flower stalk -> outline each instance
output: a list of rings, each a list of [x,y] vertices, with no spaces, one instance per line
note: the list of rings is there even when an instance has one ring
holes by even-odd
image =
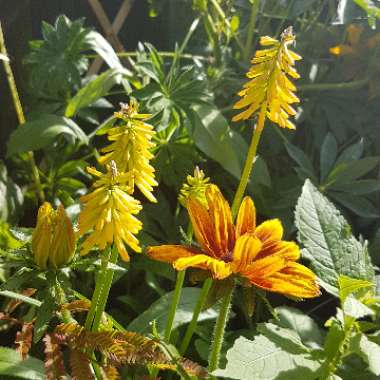
[[[12,98],[13,102],[16,112],[19,124],[21,125],[25,123],[25,117],[16,84],[12,70],[9,60],[3,59],[3,64],[6,75]],[[30,162],[32,175],[38,197],[41,203],[45,201],[45,195],[42,188],[41,183],[39,172],[35,161],[33,152],[29,151],[27,155]],[[0,23],[0,53],[7,57],[8,55],[5,43],[4,34],[3,34],[1,22]]]
[[[211,373],[218,368],[219,364],[221,350],[224,339],[225,330],[229,315],[234,288],[233,283],[229,288],[227,293],[222,300],[221,305],[219,311],[219,315],[215,325],[214,332],[213,340],[210,352],[209,359],[209,365],[208,369],[210,373]],[[214,377],[211,378],[214,379]]]

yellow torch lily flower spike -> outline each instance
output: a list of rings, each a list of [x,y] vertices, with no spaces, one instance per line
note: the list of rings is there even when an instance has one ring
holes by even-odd
[[[47,269],[48,266],[56,269],[69,262],[73,257],[75,250],[75,236],[72,224],[65,211],[64,207],[60,205],[57,210],[54,210],[50,203],[46,202],[39,208],[37,219],[37,223],[32,235],[32,249],[34,260],[41,269]]]
[[[194,176],[188,175],[186,179],[187,183],[184,183],[181,190],[178,198],[180,203],[186,208],[187,199],[190,197],[196,198],[200,202],[203,204],[208,204],[205,196],[205,192],[206,188],[209,184],[210,179],[204,175],[204,173],[197,165],[194,170]]]
[[[278,219],[268,220],[256,227],[256,213],[254,203],[250,197],[245,197],[240,207],[235,227],[233,223],[230,207],[217,186],[209,185],[206,190],[207,205],[192,197],[188,198],[187,207],[197,241],[201,248],[178,245],[168,245],[149,247],[148,252],[149,256],[157,260],[171,263],[176,270],[183,270],[189,267],[199,268],[210,271],[214,279],[224,279],[232,275],[238,275],[246,279],[249,284],[270,291],[300,298],[317,297],[320,293],[315,274],[311,270],[297,262],[300,257],[300,250],[296,243],[282,240],[283,230],[282,223]]]
[[[118,172],[115,162],[111,161],[110,165],[106,165],[107,173],[102,173],[91,167],[87,168],[88,172],[99,178],[93,183],[94,190],[90,193],[81,197],[80,199],[84,206],[79,216],[78,222],[80,236],[92,231],[83,243],[81,249],[81,255],[85,255],[96,245],[102,250],[106,249],[107,244],[115,243],[120,254],[123,260],[129,261],[129,256],[125,247],[125,243],[136,252],[141,252],[138,239],[134,235],[138,233],[142,227],[142,224],[134,215],[138,214],[142,207],[139,201],[128,194],[130,189],[126,183],[129,178],[127,173],[122,173]]]
[[[234,106],[235,109],[247,108],[242,112],[233,117],[233,121],[245,120],[249,118],[257,111],[259,112],[259,120],[258,125],[262,130],[266,117],[283,128],[295,129],[294,124],[289,120],[289,116],[297,114],[290,104],[299,102],[298,97],[293,93],[297,90],[294,84],[288,79],[288,75],[296,80],[300,77],[294,67],[295,61],[302,58],[287,47],[295,42],[295,37],[292,31],[292,27],[288,27],[281,35],[281,41],[265,36],[260,38],[260,43],[264,48],[256,52],[254,57],[251,61],[253,65],[248,72],[247,76],[250,80],[245,84],[243,89],[237,94],[242,97]]]
[[[153,187],[158,185],[154,175],[155,169],[151,166],[149,162],[154,156],[149,150],[156,145],[151,141],[155,133],[152,126],[144,121],[152,115],[138,113],[138,103],[132,99],[129,105],[122,104],[120,112],[115,113],[116,118],[121,120],[122,124],[108,130],[108,138],[112,143],[101,150],[106,154],[98,159],[102,165],[110,163],[114,159],[119,170],[128,174],[127,183],[129,187],[129,192],[133,193],[135,184],[150,202],[157,202],[153,194]]]

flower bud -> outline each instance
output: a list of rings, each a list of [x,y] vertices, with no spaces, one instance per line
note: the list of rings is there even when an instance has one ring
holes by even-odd
[[[187,178],[187,183],[184,183],[181,190],[180,189],[180,194],[178,198],[180,203],[185,207],[186,207],[187,198],[191,197],[196,199],[203,204],[207,203],[205,195],[206,186],[209,184],[210,179],[204,175],[204,173],[197,165],[194,170],[194,176],[188,175]]]
[[[75,237],[72,224],[61,204],[56,211],[53,209],[50,203],[46,202],[39,208],[37,219],[37,224],[32,235],[32,250],[35,263],[42,269],[49,267],[56,269],[70,261],[74,255],[75,249]]]

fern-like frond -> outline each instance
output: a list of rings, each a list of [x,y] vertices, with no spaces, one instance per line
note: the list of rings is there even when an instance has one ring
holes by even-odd
[[[71,349],[70,352],[70,358],[69,358],[71,370],[72,380],[93,380],[93,377],[90,365],[90,361],[84,353],[79,350]]]
[[[244,111],[233,117],[233,121],[246,120],[259,111],[258,129],[262,129],[266,117],[283,128],[295,129],[294,124],[289,120],[289,116],[295,115],[296,111],[290,105],[299,102],[299,98],[295,95],[296,87],[288,77],[296,79],[300,77],[294,67],[295,61],[302,58],[287,47],[295,42],[295,37],[290,26],[282,33],[280,41],[267,36],[261,37],[260,42],[263,49],[256,51],[255,55],[251,62],[253,65],[248,72],[247,76],[250,80],[244,84],[243,89],[237,94],[242,97],[234,106],[235,109],[241,109],[246,108]]]
[[[71,313],[88,311],[91,306],[91,301],[87,300],[76,300],[69,303],[62,304],[61,306],[61,310],[67,310],[71,312]]]
[[[45,351],[45,362],[46,380],[55,380],[67,375],[64,365],[63,357],[61,349],[54,336],[47,333],[44,338],[45,348],[44,353]]]
[[[16,346],[16,350],[19,352],[20,356],[25,360],[27,356],[31,347],[34,327],[33,323],[27,322],[29,323],[23,323],[21,331],[17,331],[15,342]]]
[[[107,366],[102,366],[102,374],[104,379],[107,380],[117,380],[121,379],[120,375],[116,367],[111,365],[105,365]]]

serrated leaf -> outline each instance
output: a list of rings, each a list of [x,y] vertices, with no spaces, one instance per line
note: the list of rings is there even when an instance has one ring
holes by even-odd
[[[343,304],[343,310],[345,314],[350,316],[356,319],[360,319],[366,317],[375,315],[375,312],[364,304],[351,295],[345,299],[345,300]]]
[[[220,369],[213,372],[214,376],[243,380],[276,380],[274,379],[289,380],[299,379],[308,380],[315,380],[317,371],[320,365],[318,361],[314,360],[307,354],[301,354],[297,355],[291,354],[261,334],[251,341],[243,337],[238,338],[231,349],[227,351],[227,365],[225,369]]]
[[[165,328],[167,316],[167,312],[171,304],[174,291],[166,294],[156,301],[146,310],[131,322],[128,326],[128,330],[146,334],[152,330],[151,324],[155,319],[158,332],[162,334]],[[186,287],[182,289],[181,298],[177,308],[177,310],[173,324],[173,329],[179,326],[190,322],[192,318],[194,308],[197,302],[201,290],[198,288],[189,288]],[[217,312],[213,309],[208,309],[200,314],[198,321],[213,319],[217,317]]]
[[[372,281],[368,281],[364,280],[351,278],[343,275],[340,275],[338,279],[339,291],[340,299],[342,304],[343,304],[348,296],[359,291],[359,290],[364,289],[373,288],[374,284]]]
[[[76,140],[82,144],[88,144],[88,138],[79,126],[73,121],[65,117],[47,114],[41,116],[39,119],[27,122],[18,128],[12,133],[8,142],[8,146],[7,155],[10,156],[19,153],[41,149],[53,143],[58,136],[63,135]]]
[[[337,209],[326,197],[321,194],[308,179],[303,186],[302,193],[297,203],[295,217],[295,222],[298,229],[298,238],[304,247],[303,254],[311,261],[311,265],[318,276],[326,283],[337,290],[333,293],[337,293],[339,275],[344,275],[353,278],[373,281],[374,271],[368,252],[366,245],[361,244],[352,234],[351,229],[347,222]],[[325,287],[328,292],[332,289]]]
[[[40,360],[30,357],[24,360],[23,361],[21,357],[17,351],[4,347],[0,347],[0,374],[3,375],[20,378],[31,380],[45,380],[45,374],[44,363]]]

